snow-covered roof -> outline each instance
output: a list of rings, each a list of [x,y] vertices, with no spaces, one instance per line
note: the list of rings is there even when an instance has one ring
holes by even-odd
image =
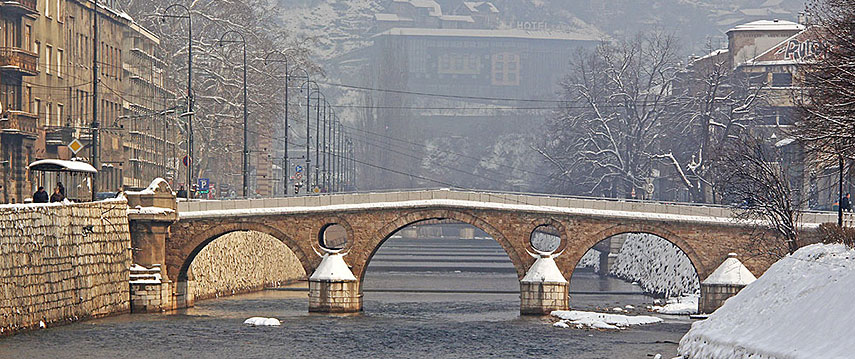
[[[736,26],[726,32],[745,31],[800,31],[805,29],[806,26],[790,21],[776,19],[774,20],[759,20]]]
[[[747,285],[755,281],[756,277],[737,259],[735,253],[730,253],[725,261],[706,279],[702,282],[703,284],[720,285]]]
[[[584,34],[549,31],[542,31],[518,29],[444,29],[422,28],[393,28],[374,36],[426,36],[449,37],[478,37],[501,38],[536,39],[575,41],[581,40],[594,41],[599,39],[593,36]]]
[[[343,254],[339,253],[325,253],[322,260],[309,279],[315,281],[355,281],[356,279],[343,259]]]
[[[563,276],[556,264],[553,257],[550,255],[543,255],[539,257],[529,269],[524,277],[521,281],[529,283],[567,283],[567,280]]]
[[[408,3],[417,8],[426,8],[430,9],[429,16],[441,16],[442,14],[441,6],[437,2],[433,0],[394,0],[394,2],[399,3]]]
[[[478,1],[480,2],[464,2],[464,5],[472,12],[480,12],[479,10],[482,6],[486,4],[486,7],[489,12],[494,13],[498,13],[499,11],[496,7],[495,5],[490,2],[482,1]]]
[[[97,170],[92,166],[86,162],[55,159],[43,159],[31,163],[27,169],[40,171],[63,172],[97,173]]]
[[[378,13],[374,15],[376,21],[402,22],[406,21],[410,22],[414,20],[411,18],[402,17],[396,14],[384,13]]]
[[[446,21],[456,21],[474,23],[474,19],[470,16],[466,15],[442,15],[439,19]]]

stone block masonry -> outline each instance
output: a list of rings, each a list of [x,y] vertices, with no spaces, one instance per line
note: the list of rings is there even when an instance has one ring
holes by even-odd
[[[0,334],[5,335],[26,329],[129,311],[129,292],[130,240],[126,202],[122,200],[76,204],[13,205],[0,207]]]
[[[274,237],[260,232],[240,231],[226,234],[207,245],[196,257],[191,266],[191,271],[194,278],[194,288],[193,293],[196,300],[249,292],[305,278],[306,274],[297,257],[290,249]]]

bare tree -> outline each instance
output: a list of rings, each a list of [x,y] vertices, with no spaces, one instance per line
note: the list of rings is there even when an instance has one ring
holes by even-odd
[[[811,61],[803,66],[803,85],[795,97],[801,113],[801,119],[796,124],[794,133],[810,152],[819,153],[819,158],[828,157],[835,161],[839,156],[853,157],[853,144],[855,144],[855,107],[855,2],[844,0],[813,0],[808,3],[808,10],[822,40],[814,44]]]
[[[638,35],[630,39],[615,43],[602,42],[595,50],[583,53],[571,62],[572,71],[562,84],[566,105],[549,121],[545,148],[541,152],[552,166],[553,187],[563,192],[578,192],[597,195],[626,196],[643,186],[651,176],[652,158],[658,152],[657,145],[664,135],[663,127],[669,114],[670,92],[680,65],[677,56],[678,49],[675,36],[659,32],[652,32]]]
[[[187,63],[187,21],[179,19],[162,20],[160,15],[172,2],[187,6],[193,19],[193,85],[196,115],[194,119],[194,177],[208,176],[217,182],[239,185],[241,168],[243,103],[241,94],[243,90],[242,78],[243,68],[240,44],[217,45],[220,35],[229,30],[239,31],[245,38],[247,49],[248,105],[250,116],[250,146],[255,166],[271,164],[270,152],[284,143],[284,130],[278,122],[284,111],[284,84],[281,66],[266,65],[263,60],[268,53],[280,50],[288,55],[291,69],[302,67],[313,73],[318,73],[318,67],[309,61],[304,39],[297,39],[276,24],[283,11],[266,0],[237,1],[233,0],[179,1],[156,0],[152,1],[131,0],[124,8],[144,26],[161,38],[160,51],[167,66],[164,82],[174,95],[170,102],[179,105],[186,103]],[[299,106],[291,106],[295,122],[303,117],[298,116]],[[298,104],[299,91],[292,91],[294,98],[291,103]]]
[[[780,256],[793,252],[799,248],[798,230],[802,198],[794,187],[794,178],[796,173],[785,165],[788,154],[784,152],[773,143],[768,143],[752,136],[748,135],[727,142],[727,147],[717,159],[716,167],[720,176],[717,186],[719,192],[728,203],[732,203],[738,219],[756,223],[761,233],[760,238],[768,238],[767,233],[772,231],[774,240],[767,245],[768,252]]]
[[[714,160],[724,144],[739,137],[743,132],[755,119],[755,108],[763,104],[762,87],[749,88],[746,77],[733,74],[726,50],[716,50],[691,62],[685,71],[680,74],[672,96],[673,117],[669,121],[670,125],[665,127],[669,140],[660,147],[661,151],[653,157],[673,167],[677,182],[683,185],[694,202],[708,203],[716,201],[713,195],[716,181],[714,167]]]

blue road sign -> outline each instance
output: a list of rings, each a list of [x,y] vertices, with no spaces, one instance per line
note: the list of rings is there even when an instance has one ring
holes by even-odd
[[[299,173],[303,172],[303,167],[301,165],[297,165],[295,168],[295,172]]]
[[[207,178],[201,178],[197,179],[197,190],[203,193],[207,193],[209,190],[209,179]]]

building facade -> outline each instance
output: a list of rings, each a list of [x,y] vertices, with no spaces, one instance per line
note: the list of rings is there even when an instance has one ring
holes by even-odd
[[[3,203],[22,202],[31,195],[36,184],[30,181],[27,164],[39,159],[68,159],[75,157],[89,163],[92,159],[92,141],[94,76],[93,69],[93,22],[96,17],[94,2],[87,0],[21,0],[1,2],[0,74],[2,80],[3,128],[2,144],[3,194],[0,199]],[[164,117],[166,104],[173,95],[163,88],[164,62],[155,56],[159,40],[126,14],[102,2],[98,8],[98,94],[97,113],[100,141],[99,191],[111,192],[123,187],[145,187],[153,178],[172,176],[175,170],[177,123],[174,117]],[[75,155],[67,146],[75,138],[86,146]]]
[[[35,157],[35,143],[38,136],[38,117],[32,112],[28,102],[30,88],[23,85],[25,81],[39,74],[39,55],[33,52],[29,45],[33,35],[31,22],[40,16],[35,0],[0,1],[0,157],[0,203],[20,203],[28,195],[30,188],[30,179],[26,167]]]

